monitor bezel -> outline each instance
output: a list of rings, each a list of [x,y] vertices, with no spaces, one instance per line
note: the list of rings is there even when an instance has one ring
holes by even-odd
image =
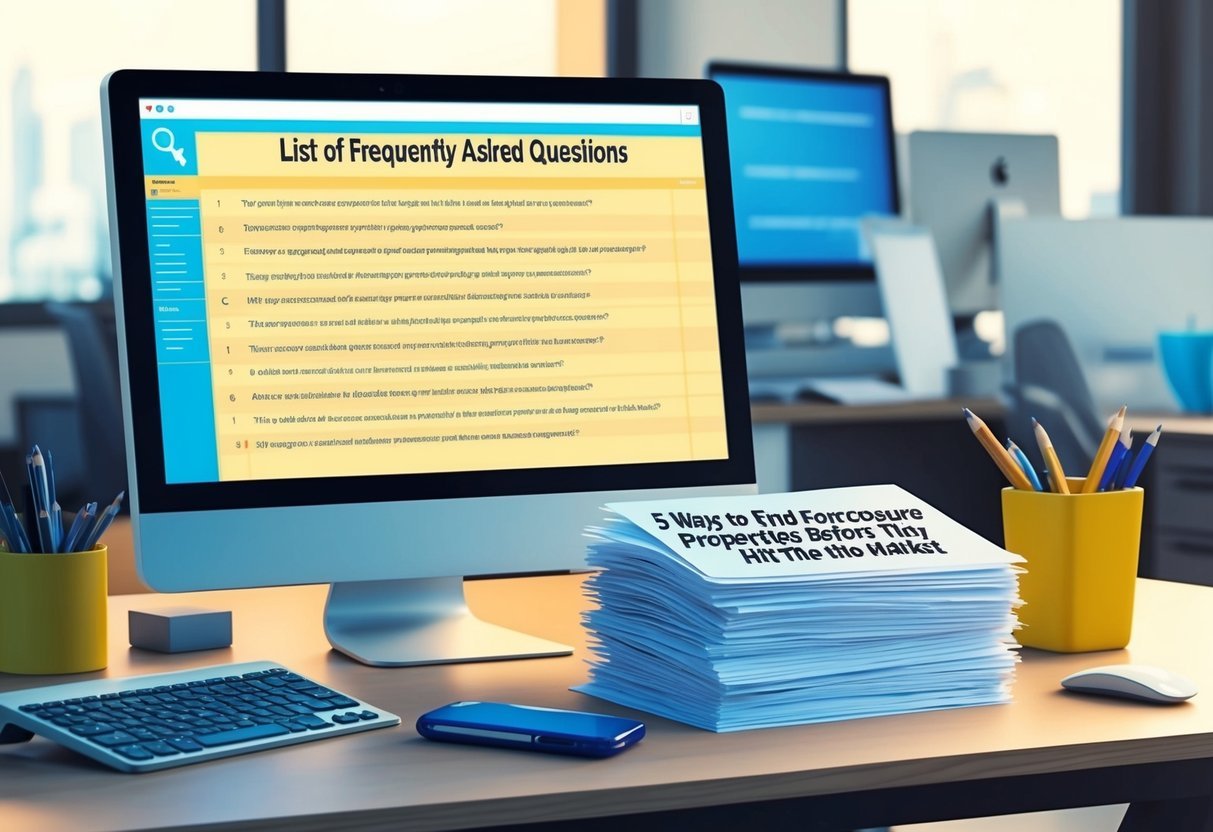
[[[891,86],[887,76],[855,73],[822,69],[728,61],[711,61],[706,68],[706,76],[713,80],[720,74],[835,83],[862,86],[876,86],[882,89],[885,110],[886,140],[892,201],[892,216],[899,216],[901,211],[901,198],[896,159],[896,146],[892,107]],[[854,282],[875,282],[875,270],[873,265],[819,262],[753,265],[746,265],[739,262],[739,277],[744,282],[831,281]]]
[[[735,233],[722,91],[716,83],[700,80],[673,80],[332,74],[207,71],[118,70],[104,79],[102,99],[110,166],[111,234],[117,235],[114,267],[124,359],[123,376],[130,472],[140,513],[182,512],[594,492],[754,483],[755,474],[742,328]],[[140,98],[327,101],[448,101],[529,103],[682,104],[699,106],[704,160],[728,454],[725,459],[564,467],[166,484],[153,318],[139,106]]]

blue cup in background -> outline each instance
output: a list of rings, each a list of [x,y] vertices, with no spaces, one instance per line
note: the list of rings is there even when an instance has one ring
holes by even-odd
[[[1160,332],[1159,343],[1163,369],[1182,410],[1189,412],[1208,413],[1213,412],[1213,331],[1188,331]]]

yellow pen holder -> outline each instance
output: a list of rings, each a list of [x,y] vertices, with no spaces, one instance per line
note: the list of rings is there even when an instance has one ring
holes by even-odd
[[[0,672],[23,674],[54,674],[81,673],[103,669],[107,663],[107,548],[102,544],[89,551],[69,554],[20,554],[0,551]]]
[[[1068,478],[1071,495],[1006,488],[1002,493],[1005,548],[1024,557],[1026,572],[1020,576],[1020,595],[1024,603],[1017,613],[1023,627],[1015,633],[1020,645],[1058,652],[1083,652],[1124,648],[1130,641],[1144,494],[1141,488],[1086,494],[1079,493],[1085,478]]]

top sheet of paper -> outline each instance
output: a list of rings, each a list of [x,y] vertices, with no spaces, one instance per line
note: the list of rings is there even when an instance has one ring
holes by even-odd
[[[1022,558],[991,543],[895,485],[876,485],[779,494],[610,503],[606,507],[660,540],[678,557],[704,576],[724,582],[835,577],[843,573],[872,573],[896,571],[934,571],[989,567],[1022,562]]]

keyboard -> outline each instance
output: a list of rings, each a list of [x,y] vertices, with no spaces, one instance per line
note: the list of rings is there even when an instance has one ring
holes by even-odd
[[[400,718],[270,662],[252,662],[133,677],[86,681],[0,693],[0,743],[24,741],[35,733],[123,772],[146,772],[400,724]]]

